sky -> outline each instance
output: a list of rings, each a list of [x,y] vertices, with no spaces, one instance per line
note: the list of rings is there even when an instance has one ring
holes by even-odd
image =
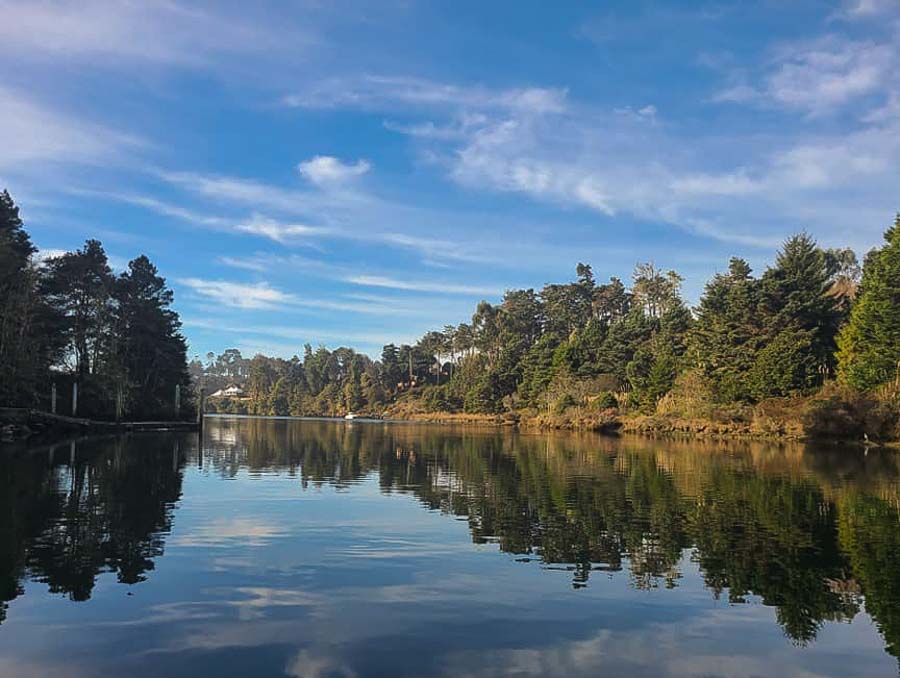
[[[415,0],[246,2],[0,0],[0,186],[10,189],[35,243],[46,254],[78,248],[88,238],[100,239],[117,270],[138,254],[148,255],[173,288],[192,356],[231,348],[289,357],[310,344],[347,345],[376,356],[385,342],[411,342],[428,330],[468,320],[478,300],[499,301],[504,290],[572,280],[577,262],[590,262],[599,281],[615,275],[627,281],[637,261],[682,273],[685,297],[695,304],[708,278],[740,254],[760,273],[788,236],[805,229],[825,247],[850,246],[861,254],[878,244],[900,206],[900,0],[718,0],[691,2],[419,2]]]

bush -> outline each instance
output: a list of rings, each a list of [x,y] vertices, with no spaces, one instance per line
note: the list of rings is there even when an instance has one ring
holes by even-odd
[[[802,420],[806,434],[811,437],[884,440],[896,438],[900,421],[900,409],[897,402],[891,399],[881,399],[870,393],[864,393],[832,383],[827,385],[815,396],[808,401]]]
[[[563,395],[553,404],[552,411],[554,415],[562,415],[565,411],[571,407],[577,406],[578,403],[571,394],[567,393]]]
[[[597,398],[592,403],[595,410],[602,411],[612,409],[616,409],[620,406],[618,400],[613,393],[609,391],[605,391]]]

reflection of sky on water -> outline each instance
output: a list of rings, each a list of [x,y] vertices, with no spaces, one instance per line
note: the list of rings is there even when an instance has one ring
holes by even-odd
[[[110,574],[100,574],[89,603],[69,604],[37,582],[27,582],[0,629],[0,676],[172,675],[286,675],[304,677],[384,675],[509,676],[654,676],[747,678],[774,674],[791,677],[896,675],[897,661],[884,652],[884,641],[864,611],[848,623],[825,623],[815,641],[803,648],[791,644],[775,620],[775,610],[751,595],[746,605],[714,598],[689,550],[682,555],[677,588],[635,589],[627,569],[617,572],[593,572],[588,588],[574,589],[571,570],[501,552],[496,544],[473,544],[468,524],[448,514],[426,510],[412,494],[384,493],[374,472],[338,489],[328,484],[303,488],[298,474],[240,471],[228,477],[188,463],[165,551],[144,583],[124,587]]]

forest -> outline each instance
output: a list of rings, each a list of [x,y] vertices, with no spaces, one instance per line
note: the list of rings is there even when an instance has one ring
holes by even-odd
[[[771,264],[757,276],[743,258],[731,258],[726,271],[714,275],[693,309],[682,296],[682,275],[645,262],[637,265],[628,284],[615,277],[599,282],[590,264],[578,263],[575,280],[534,289],[508,289],[498,304],[480,301],[469,321],[427,332],[415,344],[385,345],[378,360],[349,348],[304,347],[303,354],[287,359],[258,355],[247,359],[236,348],[187,362],[187,346],[169,287],[146,256],[138,256],[119,276],[113,273],[100,241],[88,240],[80,250],[48,258],[39,258],[10,195],[0,193],[0,406],[48,407],[49,382],[58,383],[64,401],[69,381],[79,381],[81,416],[143,418],[189,416],[194,404],[188,386],[202,387],[207,394],[233,383],[244,389],[240,397],[209,398],[211,411],[265,415],[342,415],[348,412],[396,416],[460,413],[594,424],[613,414],[737,420],[778,399],[800,399],[819,408],[811,416],[846,433],[885,438],[897,437],[900,394],[900,214],[884,235],[884,243],[859,260],[851,249],[823,249],[805,232],[787,239]],[[184,387],[179,412],[174,412],[174,386]]]
[[[57,384],[59,414],[72,414],[72,381],[78,383],[77,416],[90,418],[135,420],[184,418],[193,412],[190,377],[187,368],[187,346],[176,311],[172,310],[173,294],[146,255],[130,260],[126,271],[115,275],[100,241],[88,240],[80,250],[40,259],[8,191],[0,192],[0,406],[51,409],[51,384]],[[175,412],[175,385],[182,391],[179,412]]]
[[[412,345],[385,345],[378,361],[347,348],[306,347],[302,358],[243,357],[235,348],[190,364],[194,377],[214,389],[232,383],[245,387],[243,397],[211,399],[210,406],[217,411],[279,415],[340,415],[349,411],[404,416],[432,413],[509,414],[553,421],[592,420],[604,412],[728,419],[752,416],[753,408],[773,401],[799,399],[820,409],[807,414],[824,424],[854,435],[896,437],[900,367],[900,215],[879,246],[868,253],[861,264],[851,249],[823,249],[805,232],[787,239],[772,264],[757,276],[743,258],[731,258],[727,270],[709,279],[698,305],[691,309],[682,297],[680,273],[638,263],[628,286],[617,277],[599,283],[590,265],[579,263],[572,282],[546,285],[541,289],[507,290],[499,304],[479,303],[470,321],[428,332]]]

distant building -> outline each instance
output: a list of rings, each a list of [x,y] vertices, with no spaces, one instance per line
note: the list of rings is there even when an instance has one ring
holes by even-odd
[[[244,393],[243,389],[236,385],[232,384],[209,395],[209,397],[243,397]]]

